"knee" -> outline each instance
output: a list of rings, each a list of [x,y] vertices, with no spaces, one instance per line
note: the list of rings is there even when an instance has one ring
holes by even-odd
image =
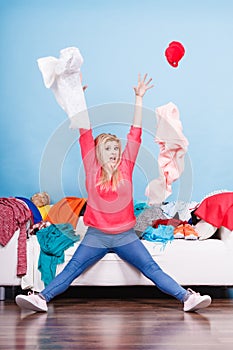
[[[147,261],[144,265],[143,268],[144,273],[148,275],[153,275],[162,271],[158,264],[154,261],[152,260]]]
[[[64,270],[66,272],[73,273],[79,269],[81,265],[80,261],[79,261],[75,259],[71,259],[65,267]]]

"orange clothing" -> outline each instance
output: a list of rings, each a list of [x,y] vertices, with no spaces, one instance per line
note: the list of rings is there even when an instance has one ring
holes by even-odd
[[[51,207],[48,214],[45,219],[45,221],[49,221],[53,224],[70,223],[75,229],[79,218],[79,215],[83,207],[86,202],[86,198],[70,197],[65,197]]]

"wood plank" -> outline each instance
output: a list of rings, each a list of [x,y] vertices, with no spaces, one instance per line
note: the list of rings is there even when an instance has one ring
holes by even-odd
[[[21,311],[13,301],[0,302],[0,349],[80,349],[84,350],[89,349],[139,350],[164,349],[174,350],[189,349],[210,349],[233,350],[233,299],[216,299],[210,307],[195,313],[183,313],[181,304],[177,301],[172,299],[79,299],[59,298],[49,304],[49,313],[37,313]]]

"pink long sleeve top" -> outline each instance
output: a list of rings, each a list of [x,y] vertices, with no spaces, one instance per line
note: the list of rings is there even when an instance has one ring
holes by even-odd
[[[100,190],[100,187],[96,185],[98,182],[101,172],[101,167],[96,157],[94,139],[92,134],[92,130],[80,129],[80,137],[79,139],[84,167],[86,176],[86,187],[88,195],[87,205],[84,216],[84,223],[88,226],[94,227],[106,233],[115,234],[126,231],[134,227],[136,220],[134,213],[132,176],[134,167],[141,141],[141,136],[142,130],[138,127],[131,126],[130,130],[127,136],[127,143],[121,157],[121,161],[119,165],[119,169],[122,177],[116,191],[108,190]]]

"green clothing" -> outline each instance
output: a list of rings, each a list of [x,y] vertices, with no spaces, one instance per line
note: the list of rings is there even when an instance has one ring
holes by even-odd
[[[38,268],[41,273],[41,277],[44,282],[45,286],[46,286],[52,281],[56,274],[57,265],[64,262],[64,251],[68,248],[72,246],[76,242],[80,240],[80,236],[76,235],[72,225],[68,223],[69,224],[53,224],[45,228],[38,231],[36,235],[41,249],[39,258],[38,263]]]

